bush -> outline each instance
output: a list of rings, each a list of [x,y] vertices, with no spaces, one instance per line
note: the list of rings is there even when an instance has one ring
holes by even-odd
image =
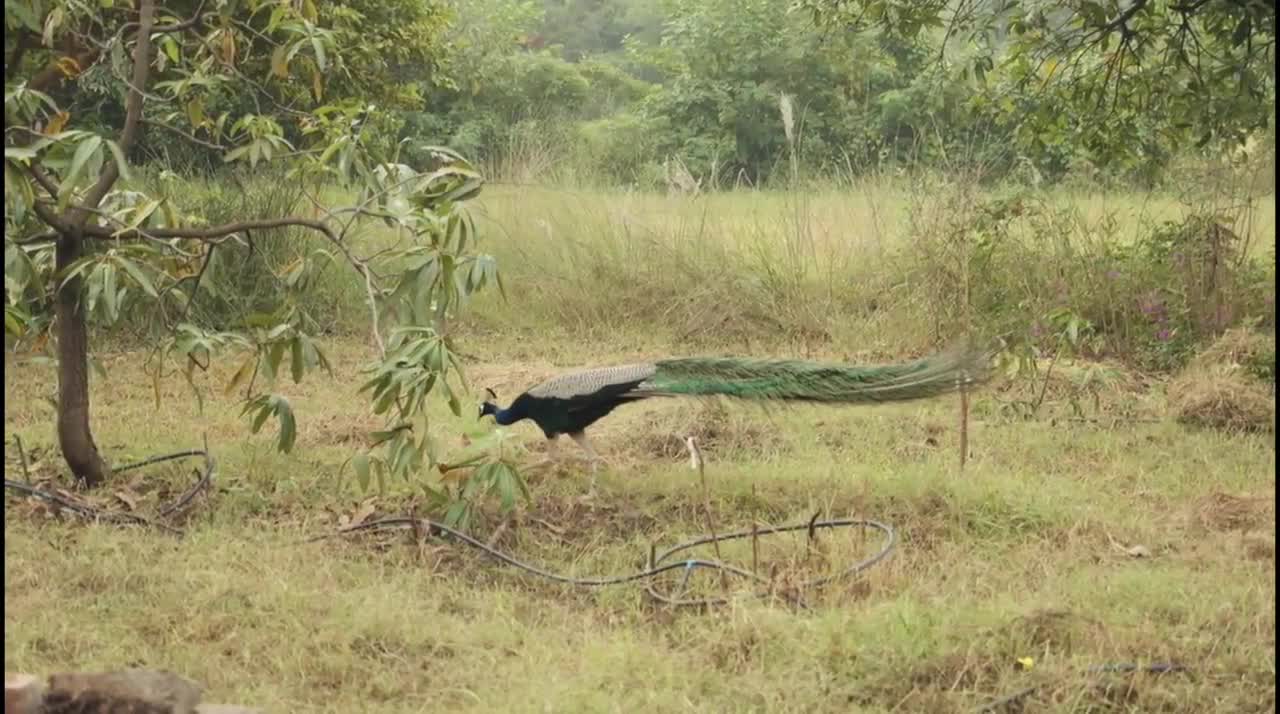
[[[609,182],[622,184],[643,183],[644,166],[654,154],[660,123],[630,113],[584,123],[577,127],[574,164],[585,167],[596,176]]]
[[[912,216],[912,243],[900,256],[900,268],[920,295],[917,306],[935,341],[945,341],[970,327],[984,333],[1002,335],[1025,354],[1054,354],[1066,349],[1088,356],[1111,355],[1147,370],[1173,372],[1226,330],[1251,319],[1264,328],[1274,329],[1274,265],[1246,252],[1246,242],[1231,229],[1226,216],[1195,212],[1182,220],[1150,226],[1134,240],[1120,234],[1112,216],[1088,223],[1076,211],[1055,207],[1040,194],[1026,192],[981,200],[971,183],[921,179]]]

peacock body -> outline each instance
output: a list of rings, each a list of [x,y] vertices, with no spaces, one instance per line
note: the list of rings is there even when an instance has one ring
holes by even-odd
[[[585,429],[623,404],[647,398],[688,396],[838,404],[859,404],[908,401],[933,397],[985,381],[988,375],[988,354],[965,347],[898,364],[861,366],[819,363],[806,361],[727,358],[675,358],[646,363],[594,368],[554,377],[523,392],[504,410],[488,400],[481,407],[480,416],[493,415],[498,424],[509,425],[527,419],[534,421],[550,441],[567,433],[594,459],[599,458],[586,440]]]

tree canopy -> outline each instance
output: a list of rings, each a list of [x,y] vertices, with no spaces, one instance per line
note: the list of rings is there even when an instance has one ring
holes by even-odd
[[[807,12],[827,30],[851,32],[873,30],[904,39],[929,34],[940,36],[944,51],[939,55],[966,75],[1000,90],[1033,90],[1042,98],[1035,111],[1022,118],[1025,135],[1048,134],[1065,129],[1064,114],[1086,119],[1077,129],[1087,143],[1108,143],[1115,153],[1141,145],[1135,134],[1143,124],[1161,133],[1167,140],[1204,145],[1215,139],[1242,142],[1251,132],[1268,127],[1274,115],[1275,61],[1275,4],[1256,0],[1086,0],[1051,3],[1034,0],[795,0],[794,8]]]

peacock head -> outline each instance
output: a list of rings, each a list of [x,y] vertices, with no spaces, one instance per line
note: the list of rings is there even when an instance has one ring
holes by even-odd
[[[485,391],[488,398],[481,403],[478,418],[482,418],[489,415],[496,415],[501,409],[494,403],[497,398],[496,393],[490,388],[486,388]]]

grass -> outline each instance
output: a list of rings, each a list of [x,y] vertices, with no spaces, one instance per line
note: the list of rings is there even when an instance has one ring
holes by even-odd
[[[805,521],[815,512],[873,518],[893,524],[901,539],[896,553],[864,576],[812,595],[808,612],[778,602],[741,600],[706,613],[657,609],[633,585],[586,591],[535,580],[458,548],[401,534],[299,545],[298,538],[336,528],[340,518],[368,508],[343,463],[378,421],[353,389],[370,349],[357,333],[328,341],[336,375],[283,386],[300,419],[295,453],[274,454],[271,434],[250,437],[234,399],[220,395],[234,364],[218,364],[205,379],[210,392],[201,414],[178,374],[161,379],[158,409],[136,349],[103,353],[108,378],[93,381],[96,437],[116,463],[197,444],[205,431],[219,461],[218,490],[192,515],[185,540],[133,529],[52,521],[27,503],[7,498],[5,529],[5,670],[114,669],[132,664],[171,669],[206,684],[209,700],[236,701],[280,712],[545,711],[959,711],[1035,686],[1021,701],[1030,711],[1272,711],[1275,701],[1275,452],[1270,437],[1187,428],[1169,417],[1163,385],[1125,379],[1099,399],[1097,415],[1151,416],[1151,421],[1075,422],[1055,391],[1040,420],[1004,420],[998,407],[1016,395],[1000,385],[974,395],[970,464],[957,472],[956,399],[862,409],[716,407],[682,402],[629,406],[595,427],[592,440],[610,460],[596,503],[583,502],[585,468],[530,473],[533,497],[497,545],[556,571],[588,575],[635,571],[654,542],[661,547],[705,532],[700,487],[672,436],[696,431],[703,444],[716,529]],[[474,385],[491,385],[505,398],[562,368],[682,353],[730,352],[857,359],[918,349],[928,340],[896,310],[846,310],[836,282],[877,275],[877,241],[897,246],[911,234],[910,199],[899,193],[735,194],[689,200],[499,187],[484,199],[482,226],[507,275],[512,300],[477,299],[463,344]],[[12,436],[22,437],[37,477],[56,475],[50,366],[6,357],[6,467],[19,469]],[[122,476],[102,494],[137,494],[143,511],[184,474],[158,466],[142,482]],[[875,548],[875,538],[833,532],[821,540],[831,567],[853,562]],[[803,541],[784,538],[762,549],[762,559],[791,571],[827,571],[803,559]],[[1173,662],[1190,667],[1189,675],[1090,674],[1094,664]],[[809,310],[824,339],[772,325],[749,308],[771,303],[792,326]],[[409,511],[413,489],[397,484],[371,504],[377,515]],[[755,261],[802,266],[809,280],[769,285]],[[452,449],[465,425],[437,406],[436,434]],[[1174,215],[1176,203],[1130,204],[1137,215]],[[514,427],[533,451],[543,448],[534,426]],[[748,550],[733,545],[724,556],[749,565]],[[490,512],[477,528],[487,538],[499,522]],[[719,581],[704,576],[694,587],[712,593]],[[1150,558],[1125,552],[1141,544]]]
[[[492,294],[479,297],[474,322],[504,335],[523,330],[623,343],[634,340],[638,331],[653,336],[654,343],[688,349],[852,352],[882,358],[920,350],[940,339],[940,316],[957,307],[966,288],[980,301],[984,292],[1011,304],[1025,302],[1024,312],[1050,311],[1056,299],[1054,282],[1070,282],[1069,303],[1099,324],[1113,319],[1103,308],[1123,301],[1101,280],[1108,246],[1131,243],[1162,221],[1180,221],[1196,212],[1221,211],[1250,254],[1265,260],[1275,223],[1274,192],[1230,204],[1215,197],[1065,190],[1030,193],[1034,216],[1009,224],[1010,238],[984,269],[966,228],[978,218],[975,208],[991,195],[961,180],[925,176],[917,179],[885,179],[803,192],[740,191],[687,198],[499,185],[487,191],[476,211],[485,240],[483,249],[496,254],[510,288],[508,302]],[[941,323],[959,324],[958,314]]]

